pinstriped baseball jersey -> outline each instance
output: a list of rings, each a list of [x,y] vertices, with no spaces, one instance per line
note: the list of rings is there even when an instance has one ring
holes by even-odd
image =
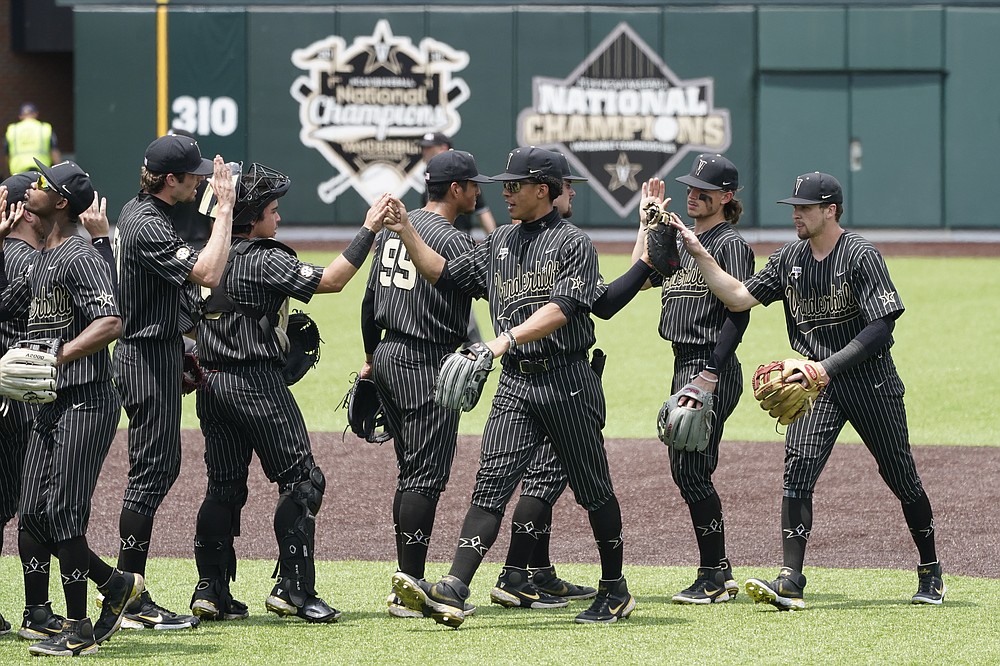
[[[694,259],[682,245],[679,251],[681,259],[681,267],[669,280],[663,281],[658,273],[654,277],[663,282],[662,295],[662,306],[659,330],[661,337],[677,344],[692,345],[714,345],[726,316],[726,307],[710,290]],[[698,236],[699,240],[724,271],[742,281],[754,273],[754,255],[750,247],[735,228],[730,223],[721,223]]]
[[[254,450],[268,479],[280,484],[299,480],[312,464],[312,452],[303,416],[282,375],[285,356],[274,330],[264,331],[255,318],[236,312],[223,312],[218,318],[206,313],[198,329],[199,356],[211,370],[206,385],[198,390],[197,407],[206,446],[205,457],[210,485],[245,481]],[[235,238],[230,267],[224,286],[228,296],[241,306],[262,312],[274,323],[281,312],[286,312],[289,297],[304,302],[311,300],[322,278],[323,267],[300,261],[291,249],[275,246],[271,240]],[[259,246],[242,253],[237,251],[246,243]]]
[[[0,529],[17,513],[25,451],[31,430],[31,426],[38,409],[37,405],[8,400],[5,415],[0,416]],[[38,251],[24,240],[7,237],[3,244],[4,261],[7,274],[14,279],[26,272]],[[6,350],[16,341],[26,337],[27,323],[27,311],[21,316],[0,322],[0,349]]]
[[[8,308],[18,311],[28,308],[28,338],[60,338],[66,341],[75,338],[93,321],[99,318],[119,315],[109,269],[104,260],[91,245],[77,235],[67,239],[55,248],[45,249],[37,253],[30,270],[24,275],[25,279],[11,285],[8,302]],[[73,386],[111,380],[110,359],[106,348],[61,367],[57,377],[57,391]]]
[[[465,337],[471,300],[469,295],[456,290],[450,291],[439,290],[421,277],[409,259],[404,246],[397,234],[388,230],[382,230],[376,239],[374,257],[367,287],[375,292],[375,321],[381,329],[398,333],[415,339],[448,346],[453,350]],[[454,228],[444,217],[421,208],[409,214],[411,224],[425,242],[447,260],[452,260],[473,249],[474,243],[469,235]]]
[[[792,242],[773,253],[764,269],[745,283],[751,294],[764,305],[783,299],[789,338],[794,350],[819,362],[846,346],[870,321],[888,316],[899,316],[904,309],[879,251],[866,240],[853,232],[843,232],[831,253],[821,261],[813,259],[808,241]],[[833,378],[807,415],[791,424],[786,433],[784,496],[809,499],[843,426],[850,421],[877,462],[880,474],[894,494],[905,504],[921,498],[924,490],[910,448],[903,397],[904,387],[890,355],[891,338],[885,348],[867,360]]]
[[[600,294],[603,283],[599,271],[597,254],[588,236],[575,226],[561,219],[555,209],[537,222],[501,226],[472,252],[446,263],[448,272],[462,290],[479,297],[488,297],[495,330],[500,331],[519,325],[554,296],[568,297],[582,306],[565,325],[543,339],[519,345],[512,356],[516,358],[541,358],[587,351],[595,343],[594,326],[588,312]]]
[[[278,324],[278,313],[287,311],[286,301],[290,298],[309,303],[319,285],[324,271],[323,267],[300,261],[291,251],[275,247],[253,248],[242,254],[232,253],[231,267],[224,286],[227,294],[237,303],[257,309],[274,317],[271,325]],[[235,312],[224,312],[217,318],[207,315],[199,328],[198,337],[199,356],[204,362],[221,364],[248,361],[273,361],[279,365],[284,365],[285,355],[273,330],[264,331],[256,320]],[[258,239],[236,238],[233,243],[233,251],[245,244],[260,244]]]
[[[181,305],[181,290],[197,260],[197,252],[177,235],[169,218],[171,206],[152,195],[141,193],[123,207],[118,222],[119,297],[123,318],[122,340],[145,339],[179,340],[178,322]]]
[[[91,499],[101,468],[109,450],[120,415],[121,403],[111,381],[110,357],[105,347],[94,353],[62,365],[57,376],[57,400],[39,407],[27,449],[20,506],[22,522],[41,543],[52,543],[84,535],[89,521]],[[24,283],[18,284],[13,300],[21,307],[28,305],[28,337],[74,339],[96,319],[119,316],[109,267],[104,258],[84,239],[74,235],[55,247],[37,252]]]
[[[15,281],[26,272],[33,261],[37,250],[24,240],[9,237],[4,239],[3,246],[4,261],[7,274],[11,282]],[[25,337],[27,329],[27,312],[25,311],[22,316],[0,322],[0,345],[4,350],[8,349],[13,342]]]
[[[871,243],[857,234],[846,231],[839,238],[832,252],[820,262],[813,258],[807,239],[787,244],[774,252],[763,269],[745,282],[750,294],[764,305],[783,299],[789,339],[793,348],[808,358],[821,361],[844,347],[870,322],[889,315],[900,316],[904,308],[881,255]]]

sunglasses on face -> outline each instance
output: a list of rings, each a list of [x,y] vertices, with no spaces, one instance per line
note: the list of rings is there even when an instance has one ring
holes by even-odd
[[[40,175],[37,181],[38,189],[44,191],[54,192],[58,193],[52,185],[52,184],[47,181],[44,175]]]
[[[527,184],[539,184],[534,181],[506,181],[503,185],[503,189],[507,192],[513,194],[520,192],[522,185]]]

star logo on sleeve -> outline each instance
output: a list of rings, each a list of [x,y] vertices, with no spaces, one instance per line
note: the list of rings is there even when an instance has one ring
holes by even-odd
[[[406,538],[406,545],[419,544],[429,548],[430,534],[424,534],[420,528],[416,532],[410,533],[402,532],[402,536]]]
[[[191,248],[185,245],[178,248],[175,254],[176,258],[181,261],[185,261],[191,256],[192,252]]]
[[[884,290],[881,294],[877,294],[877,297],[881,300],[883,305],[887,306],[896,304],[896,292],[894,291]]]
[[[115,300],[113,294],[103,292],[96,296],[97,303],[102,307],[110,307],[114,305]]]
[[[582,290],[584,281],[581,277],[577,276],[570,278],[571,287],[573,291],[578,291]]]
[[[300,276],[307,279],[313,275],[314,271],[313,266],[306,264],[300,266],[298,271]]]
[[[479,556],[483,556],[488,551],[488,547],[483,544],[479,535],[471,538],[460,537],[459,548],[470,548],[475,550]]]

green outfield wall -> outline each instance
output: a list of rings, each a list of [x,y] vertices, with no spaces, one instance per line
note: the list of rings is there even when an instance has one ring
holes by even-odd
[[[229,161],[259,161],[289,174],[295,189],[281,204],[284,220],[300,224],[355,225],[374,196],[389,189],[414,206],[423,185],[418,140],[428,131],[452,135],[456,147],[473,152],[483,173],[500,173],[512,146],[531,143],[564,151],[575,171],[590,178],[577,191],[574,222],[586,227],[632,226],[641,182],[654,175],[670,179],[687,171],[698,152],[724,152],[740,167],[747,227],[787,226],[788,211],[772,202],[789,194],[796,175],[817,169],[837,175],[846,188],[848,225],[870,228],[985,229],[1000,228],[1000,212],[984,204],[1000,139],[999,7],[990,3],[936,4],[861,3],[791,6],[765,2],[737,5],[589,3],[547,5],[380,4],[377,11],[354,1],[334,6],[304,3],[183,5],[123,4],[77,2],[74,9],[77,158],[116,211],[136,190],[143,149],[157,134],[159,118],[196,134],[204,153],[220,153]],[[499,186],[484,185],[485,198],[504,220]],[[667,190],[676,199],[684,195],[680,186]],[[157,97],[158,82],[165,83],[166,96]]]

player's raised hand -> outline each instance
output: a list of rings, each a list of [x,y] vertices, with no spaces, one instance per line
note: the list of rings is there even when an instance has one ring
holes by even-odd
[[[387,212],[383,222],[384,226],[393,231],[399,232],[409,225],[408,215],[405,206],[401,200],[395,197],[390,197],[390,202],[387,208]]]
[[[698,239],[693,230],[687,227],[676,213],[670,212],[665,212],[665,218],[666,222],[678,230],[678,234],[689,254],[695,257],[703,256],[710,256]]]
[[[10,211],[8,211],[7,202],[7,190],[6,186],[0,186],[0,239],[5,238],[13,229],[22,218],[24,209],[23,202],[18,202],[11,207]]]
[[[654,206],[658,209],[664,210],[670,199],[665,199],[666,186],[664,181],[656,177],[652,177],[647,181],[642,183],[641,190],[642,195],[639,207],[640,229],[645,229],[648,223],[650,222],[649,217],[652,211],[651,207]]]
[[[220,155],[216,155],[213,162],[214,172],[209,181],[220,207],[227,206],[231,209],[235,202],[236,197],[234,180],[231,168],[229,166]]]
[[[110,234],[110,226],[109,221],[106,215],[106,209],[107,203],[106,198],[100,198],[96,190],[94,200],[89,208],[81,214],[79,218],[84,227],[92,238],[108,237]]]
[[[384,219],[388,213],[387,210],[391,204],[391,195],[388,193],[383,193],[370,207],[367,212],[363,226],[376,233],[383,227]]]

